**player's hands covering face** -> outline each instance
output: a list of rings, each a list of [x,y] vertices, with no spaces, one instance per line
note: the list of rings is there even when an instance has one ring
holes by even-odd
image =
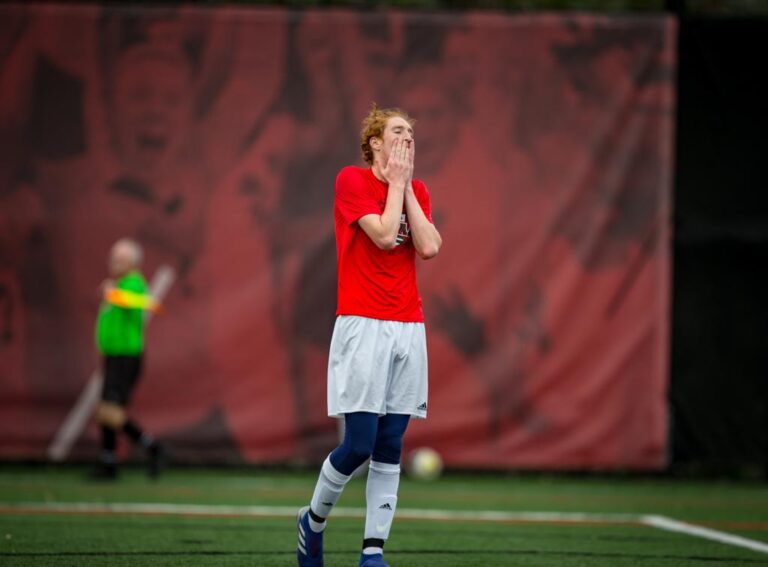
[[[398,139],[393,142],[388,161],[381,172],[390,185],[402,185],[406,186],[412,181],[415,155],[415,141]]]

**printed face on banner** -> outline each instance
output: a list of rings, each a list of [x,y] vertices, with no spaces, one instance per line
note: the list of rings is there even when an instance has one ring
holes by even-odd
[[[126,167],[133,173],[141,176],[155,173],[177,155],[188,130],[191,105],[191,79],[188,64],[180,53],[171,50],[161,51],[150,48],[138,47],[122,55],[116,66],[114,85],[113,118],[116,128],[115,135],[120,155]]]
[[[415,169],[418,176],[428,178],[438,171],[450,154],[450,150],[457,142],[456,138],[462,118],[458,108],[454,105],[446,86],[434,72],[423,73],[414,69],[412,77],[423,77],[419,81],[415,80],[403,91],[403,106],[417,121],[419,127],[430,134],[419,141]]]

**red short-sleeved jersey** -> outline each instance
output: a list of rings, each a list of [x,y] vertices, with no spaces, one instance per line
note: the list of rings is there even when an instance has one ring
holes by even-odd
[[[409,322],[424,322],[422,302],[417,289],[415,267],[415,250],[410,235],[410,229],[404,207],[396,247],[391,250],[382,250],[369,238],[357,221],[368,213],[380,215],[384,212],[388,190],[388,185],[377,179],[371,170],[348,165],[340,171],[336,180],[334,208],[338,266],[338,298],[337,315],[355,315],[385,320]],[[431,204],[426,186],[420,180],[413,180],[414,193],[427,218],[431,221]]]

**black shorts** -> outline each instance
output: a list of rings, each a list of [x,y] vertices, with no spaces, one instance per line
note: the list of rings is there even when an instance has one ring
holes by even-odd
[[[123,406],[127,404],[134,387],[138,380],[142,369],[142,356],[104,356],[103,370],[104,378],[101,399],[104,401],[113,402]]]

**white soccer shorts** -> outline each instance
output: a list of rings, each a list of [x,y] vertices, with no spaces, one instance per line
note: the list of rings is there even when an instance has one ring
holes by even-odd
[[[328,415],[335,418],[351,412],[369,412],[381,415],[391,413],[406,414],[419,418],[427,418],[428,371],[425,329],[424,323],[388,321],[356,316],[337,316],[330,348],[328,372]]]

